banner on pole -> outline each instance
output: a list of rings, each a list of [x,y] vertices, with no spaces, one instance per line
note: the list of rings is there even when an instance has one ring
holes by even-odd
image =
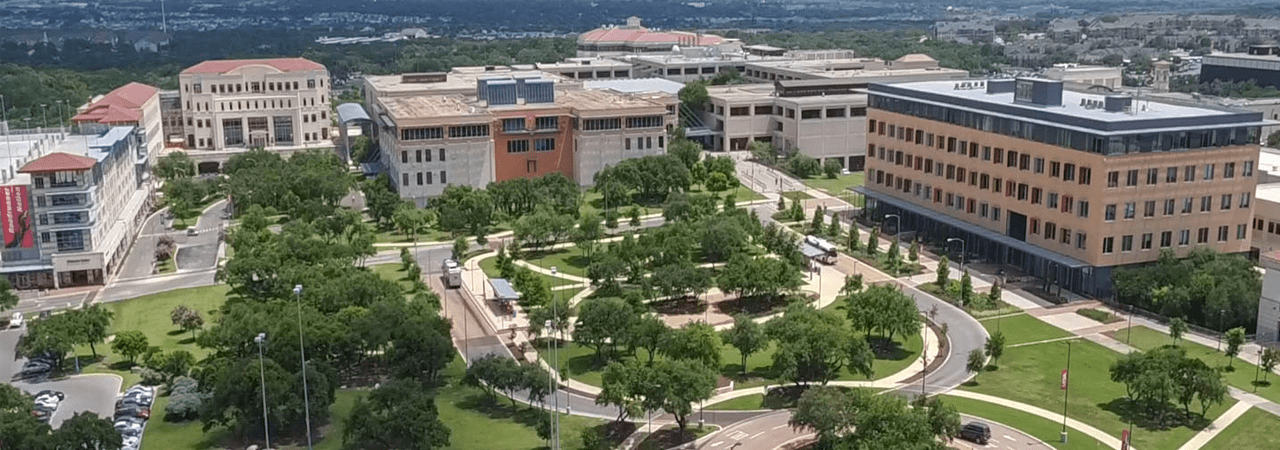
[[[1123,430],[1121,438],[1121,445],[1120,450],[1128,450],[1130,438],[1130,434],[1129,430]]]
[[[1064,368],[1061,372],[1061,378],[1060,389],[1065,390],[1068,388],[1068,370]]]

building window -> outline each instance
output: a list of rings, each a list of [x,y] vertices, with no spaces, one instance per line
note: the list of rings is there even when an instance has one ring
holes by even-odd
[[[1104,237],[1102,245],[1102,254],[1109,254],[1113,253],[1114,249],[1114,237]]]
[[[1254,174],[1254,161],[1244,161],[1242,167],[1242,177],[1252,177]]]
[[[1122,237],[1121,252],[1128,252],[1132,251],[1133,245],[1133,239],[1132,235],[1124,235]]]
[[[1132,170],[1128,170],[1126,174],[1126,186],[1129,187],[1138,186],[1138,170],[1134,169]]]
[[[1178,176],[1178,171],[1177,167],[1168,167],[1166,170],[1166,183],[1176,183]]]
[[[1105,206],[1104,211],[1104,220],[1109,221],[1114,221],[1116,217],[1116,209],[1117,209],[1115,204],[1110,204]]]
[[[1218,227],[1218,234],[1217,238],[1218,242],[1227,242],[1228,238],[1229,227],[1225,225]]]
[[[408,152],[406,151],[402,151],[401,153],[401,157],[402,163],[408,163]]]
[[[489,136],[489,125],[461,125],[459,126],[449,126],[449,138],[455,138],[480,137]]]
[[[440,127],[429,127],[427,128],[405,128],[401,129],[401,140],[408,141],[424,140],[443,139],[443,129]]]
[[[1063,179],[1065,181],[1074,181],[1076,177],[1076,165],[1068,163],[1064,164]],[[1089,182],[1085,179],[1089,172],[1087,168],[1081,168],[1081,179],[1080,184],[1089,184]]]
[[[1051,209],[1056,209],[1058,206],[1058,194],[1052,192],[1047,195],[1047,207]],[[1039,193],[1039,189],[1033,189],[1033,204],[1038,203]]]
[[[1223,178],[1226,179],[1230,179],[1234,178],[1235,174],[1235,163],[1234,162],[1230,163],[1224,163]]]
[[[1156,213],[1156,201],[1146,201],[1144,204],[1144,218],[1154,217]]]
[[[423,161],[423,150],[419,149],[420,150],[416,150],[416,162],[418,163],[422,163]]]
[[[1195,182],[1196,165],[1188,165],[1184,167],[1183,182]]]
[[[1238,224],[1237,227],[1237,240],[1242,240],[1246,238],[1248,231],[1248,227],[1244,224]]]
[[[583,126],[583,130],[588,131],[609,130],[622,129],[622,123],[620,118],[607,118],[605,119],[589,119],[582,121]]]
[[[1160,244],[1160,248],[1167,248],[1171,246],[1172,235],[1172,231],[1165,231],[1161,233]]]
[[[1201,203],[1200,212],[1209,212],[1212,207],[1212,201],[1211,196],[1201,196]]]
[[[1107,188],[1114,188],[1118,187],[1119,183],[1119,171],[1109,171],[1107,178]]]
[[[1033,172],[1037,174],[1042,174],[1045,170],[1045,160],[1038,157],[1034,159],[1033,166]]]
[[[1152,233],[1145,233],[1141,235],[1141,250],[1148,250],[1152,248],[1152,241],[1153,237]]]
[[[523,153],[529,151],[529,141],[526,139],[522,139],[520,140],[512,140],[507,142],[507,149],[508,153]]]
[[[535,118],[535,128],[540,131],[545,130],[557,130],[559,121],[557,117],[553,116],[548,117],[539,117]]]
[[[1136,214],[1136,202],[1126,202],[1125,205],[1124,215],[1124,219],[1131,219],[1135,218]]]
[[[1202,227],[1198,229],[1197,236],[1197,243],[1200,244],[1207,243],[1209,238],[1209,227]]]
[[[447,184],[447,178],[446,171],[441,171],[440,173],[439,180],[440,184]]]
[[[530,161],[526,161],[526,171],[529,173],[536,173],[537,171],[537,161],[535,160],[528,160]]]
[[[308,79],[307,82],[307,89],[315,89],[316,85],[316,81],[313,79]],[[238,85],[237,88],[239,87]]]
[[[1249,208],[1251,205],[1252,192],[1243,192],[1240,197],[1240,208]]]
[[[1181,213],[1184,214],[1190,214],[1193,209],[1193,205],[1194,201],[1193,197],[1184,197],[1183,202]]]
[[[642,128],[661,128],[663,125],[663,116],[644,116],[640,117],[627,117],[627,128],[631,129]]]
[[[1230,210],[1232,206],[1232,194],[1224,194],[1221,196],[1220,209],[1223,210]]]
[[[1044,227],[1044,239],[1052,241],[1056,236],[1056,225],[1051,222],[1045,222]]]
[[[1204,166],[1203,179],[1206,181],[1210,181],[1214,179],[1215,171],[1215,164],[1208,164]]]
[[[410,178],[408,173],[403,173],[402,176],[402,186],[407,186],[411,185],[409,180]]]
[[[1153,185],[1157,184],[1158,176],[1158,169],[1154,168],[1147,169],[1146,185]]]
[[[433,179],[433,173],[431,172],[425,172],[425,176],[426,184],[430,186],[433,182],[432,177]]]
[[[442,162],[446,161],[446,156],[445,149],[441,147],[438,151],[438,156],[439,156],[438,160]]]
[[[555,150],[555,139],[553,138],[534,139],[535,151],[551,151]]]
[[[1184,229],[1179,231],[1179,241],[1178,245],[1183,246],[1189,245],[1190,241],[1190,235],[1188,229]]]
[[[508,118],[502,120],[503,133],[513,133],[526,131],[525,128],[525,118]]]
[[[1081,232],[1077,232],[1075,236],[1076,236],[1076,248],[1081,250],[1086,249],[1087,234]]]
[[[1084,200],[1078,202],[1077,214],[1079,217],[1086,218],[1089,216],[1089,205],[1088,201],[1082,201]]]
[[[422,186],[424,181],[422,172],[417,172],[416,175],[417,181],[417,185]]]

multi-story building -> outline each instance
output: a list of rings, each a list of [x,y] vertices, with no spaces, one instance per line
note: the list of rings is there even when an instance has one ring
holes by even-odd
[[[1217,80],[1233,82],[1240,82],[1252,80],[1259,86],[1280,88],[1280,46],[1272,45],[1257,45],[1249,47],[1247,53],[1216,53],[1203,56],[1199,82],[1206,83]]]
[[[1122,88],[1122,70],[1118,67],[1113,67],[1069,64],[1057,64],[1041,72],[1041,76],[1045,78],[1064,82],[1073,88],[1087,88],[1093,86],[1104,86],[1108,88],[1117,89]]]
[[[772,82],[781,80],[842,79],[864,83],[883,82],[925,81],[945,79],[964,79],[970,75],[967,71],[940,67],[936,60],[924,54],[909,54],[892,61],[873,58],[838,57],[834,58],[817,57],[813,58],[790,58],[786,60],[764,61],[753,61],[745,64],[743,75],[749,82]]]
[[[1280,249],[1280,183],[1271,183],[1257,185],[1255,196],[1256,204],[1252,221],[1253,229],[1251,241],[1252,250],[1255,255],[1274,252]]]
[[[141,154],[148,158],[152,155],[158,155],[164,145],[164,136],[159,91],[154,87],[145,84],[133,82],[116,89],[107,94],[96,97],[90,102],[79,107],[76,115],[71,119],[83,134],[102,134],[114,127],[123,126],[135,127],[133,134],[143,148]],[[148,162],[144,159],[139,167],[141,180],[149,178]]]
[[[64,287],[104,283],[107,276],[119,267],[146,214],[150,191],[144,177],[148,149],[137,136],[138,129],[131,126],[116,126],[98,135],[71,135],[51,151],[27,163],[0,188],[0,214],[3,218],[5,247],[0,254],[0,273],[6,274],[14,286],[20,289]]]
[[[1114,267],[1153,262],[1165,248],[1185,256],[1192,248],[1205,247],[1229,254],[1249,251],[1259,153],[1259,127],[1265,123],[1260,113],[1183,106],[1062,90],[1064,84],[1053,80],[1022,78],[967,82],[933,82],[871,85],[868,101],[867,182],[862,190],[876,214],[899,213],[902,229],[917,230],[929,237],[961,237],[970,257],[1011,266],[1075,292],[1098,296],[1111,295],[1111,275]]]
[[[179,73],[179,80],[186,149],[217,150],[260,147],[305,147],[329,145],[331,125],[329,102],[329,74],[323,65],[301,58],[204,61]]]
[[[568,79],[624,79],[633,77],[632,64],[617,60],[598,57],[594,58],[568,58],[561,62],[553,63],[538,63],[533,65],[537,70],[548,73],[555,74]]]
[[[677,96],[664,92],[626,93],[603,89],[586,89],[575,83],[558,83],[556,79],[527,74],[495,76],[491,72],[476,74],[465,71],[457,74],[406,74],[397,80],[391,77],[374,77],[367,80],[372,97],[371,110],[379,127],[378,136],[382,165],[401,195],[423,206],[450,184],[484,187],[491,182],[559,172],[583,185],[591,184],[596,172],[623,159],[665,153],[667,132],[676,121]],[[463,93],[457,93],[460,84],[471,86]]]
[[[1280,339],[1280,252],[1272,252],[1261,254],[1260,263],[1265,271],[1263,278],[1263,286],[1258,308],[1256,334],[1256,342],[1266,345],[1275,345]]]
[[[725,51],[742,51],[742,43],[738,40],[714,35],[680,31],[663,31],[651,30],[642,26],[640,17],[628,17],[625,26],[606,26],[583,33],[577,38],[577,57],[611,56],[640,53],[678,53],[681,47],[711,47]]]

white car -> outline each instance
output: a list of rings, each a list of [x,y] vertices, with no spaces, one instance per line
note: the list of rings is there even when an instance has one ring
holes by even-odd
[[[24,317],[21,312],[15,312],[11,315],[10,324],[10,328],[19,328],[23,327],[24,323]]]
[[[140,442],[140,436],[122,436],[122,443],[121,450],[135,450],[139,448]]]
[[[141,436],[143,429],[143,425],[139,423],[127,421],[116,421],[113,427],[124,436]]]
[[[128,389],[125,393],[126,396],[130,395],[134,395],[136,393],[143,393],[149,396],[154,396],[156,388],[152,386],[134,385]]]

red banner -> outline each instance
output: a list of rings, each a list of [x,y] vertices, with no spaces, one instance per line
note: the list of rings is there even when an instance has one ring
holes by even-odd
[[[1061,372],[1061,381],[1060,385],[1061,385],[1060,389],[1066,390],[1068,386],[1068,370],[1064,368]]]
[[[4,248],[32,248],[34,244],[34,230],[32,230],[31,212],[29,208],[28,195],[28,190],[26,186],[0,186],[0,221],[3,227]]]
[[[1123,430],[1121,438],[1121,445],[1120,450],[1128,450],[1130,438],[1130,434],[1128,430]]]

